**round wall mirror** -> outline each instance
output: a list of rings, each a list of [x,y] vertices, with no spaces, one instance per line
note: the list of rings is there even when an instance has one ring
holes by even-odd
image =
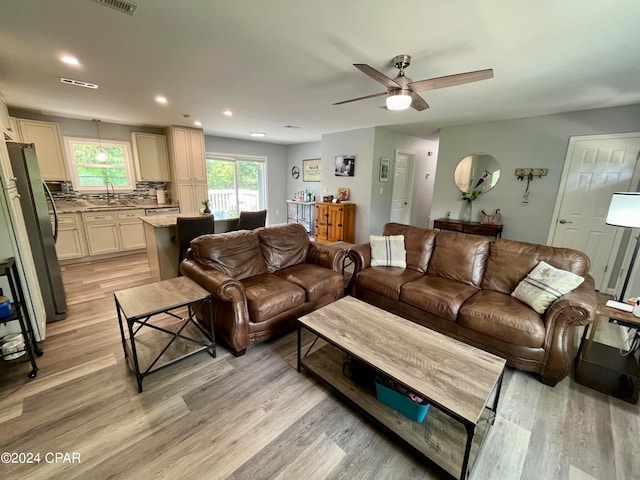
[[[458,164],[454,173],[454,181],[458,189],[463,193],[470,191],[475,190],[485,193],[492,189],[498,182],[500,175],[500,167],[497,161],[493,156],[483,153],[474,153],[464,157]]]

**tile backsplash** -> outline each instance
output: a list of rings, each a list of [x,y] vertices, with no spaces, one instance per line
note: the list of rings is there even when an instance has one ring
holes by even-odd
[[[122,200],[156,201],[156,189],[163,189],[167,191],[167,203],[170,203],[167,182],[137,182],[134,190],[130,192],[115,192],[115,199]],[[55,200],[84,200],[91,201],[107,199],[106,188],[104,192],[96,193],[83,193],[73,190],[72,182],[55,182],[47,183]]]

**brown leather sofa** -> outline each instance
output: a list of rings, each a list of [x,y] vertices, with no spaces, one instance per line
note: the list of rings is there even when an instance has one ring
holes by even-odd
[[[592,278],[588,274],[590,264],[587,256],[579,251],[501,239],[490,241],[485,237],[449,232],[442,232],[389,222],[383,228],[383,235],[404,235],[407,267],[370,267],[371,251],[368,243],[352,247],[349,254],[355,264],[350,286],[351,294],[369,303],[459,340],[505,358],[510,366],[539,374],[543,383],[554,386],[569,373],[572,362],[575,331],[572,327],[588,324],[592,319],[596,306],[596,296]],[[557,268],[570,271],[587,279],[578,288],[556,300],[542,315],[510,295],[517,286],[541,260]]]
[[[225,341],[236,356],[244,354],[249,344],[267,340],[284,331],[293,327],[298,317],[341,298],[344,294],[344,282],[341,270],[346,251],[341,248],[318,244],[310,240],[308,234],[302,225],[293,223],[263,228],[200,236],[192,241],[185,260],[180,264],[180,271],[211,292],[213,301],[215,335]],[[209,308],[203,308],[198,315],[204,326],[209,324]]]

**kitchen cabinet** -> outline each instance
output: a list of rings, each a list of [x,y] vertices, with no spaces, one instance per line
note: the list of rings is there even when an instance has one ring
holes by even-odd
[[[143,224],[139,217],[144,215],[144,210],[126,210],[117,212],[119,242],[121,251],[125,251],[145,248],[146,245]]]
[[[143,209],[135,210],[114,210],[92,213],[83,213],[82,217],[85,225],[86,239],[89,255],[98,255],[140,249],[146,246],[142,221],[138,218],[145,214]]]
[[[118,236],[118,231],[115,210],[110,212],[90,213],[82,213],[87,239],[88,249],[90,255],[97,255],[116,252],[120,251]]]
[[[170,173],[168,151],[166,138],[164,135],[160,135],[137,132],[131,133],[137,180],[139,181],[161,181],[168,182],[171,180]]]
[[[340,241],[354,243],[355,225],[355,204],[349,203],[338,203],[316,202],[315,223],[315,241],[322,243],[330,243]]]
[[[198,213],[202,201],[208,198],[204,140],[204,135],[202,130],[184,127],[172,126],[165,130],[167,138],[172,173],[171,196],[173,200],[178,201],[182,213]]]
[[[19,140],[16,122],[9,115],[8,110],[5,99],[0,91],[0,140],[5,139],[11,141],[17,141]]]
[[[56,252],[59,260],[66,260],[76,258],[80,258],[86,255],[86,244],[82,219],[81,214],[58,214],[58,237],[56,243]]]
[[[17,119],[19,134],[22,142],[35,144],[41,176],[45,180],[64,181],[68,180],[68,176],[66,168],[65,158],[63,153],[62,142],[58,124],[49,122],[21,119]]]

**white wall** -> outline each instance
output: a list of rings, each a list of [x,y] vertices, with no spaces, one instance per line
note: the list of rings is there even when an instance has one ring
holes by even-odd
[[[338,188],[343,187],[351,188],[349,201],[356,203],[355,243],[362,243],[368,241],[370,231],[369,227],[371,211],[370,207],[371,181],[374,161],[373,156],[375,128],[366,128],[361,129],[323,135],[321,148],[322,152],[322,195],[331,194],[337,196]],[[335,176],[334,172],[335,166],[335,156],[355,155],[354,177]]]
[[[322,200],[322,182],[303,182],[303,160],[312,159],[317,159],[321,158],[322,152],[322,146],[321,142],[314,142],[295,145],[290,145],[287,150],[287,184],[286,199],[293,199],[294,194],[299,191],[306,190],[310,191],[312,195],[315,195],[317,200]],[[301,176],[296,180],[291,175],[291,171],[294,166],[298,167]]]
[[[453,181],[453,173],[457,164],[464,156],[476,152],[483,152],[493,155],[501,165],[501,177],[496,187],[473,203],[474,220],[478,220],[482,209],[488,211],[501,208],[504,224],[503,237],[512,239],[544,244],[547,240],[564,162],[570,136],[640,131],[640,104],[631,106],[574,112],[543,116],[442,128],[441,132],[433,202],[432,218],[440,218],[449,210],[453,219],[458,217],[461,205],[460,194]],[[516,167],[543,167],[549,169],[549,175],[540,179],[534,178],[531,186],[528,207],[520,204],[527,182],[519,182],[514,173]]]

